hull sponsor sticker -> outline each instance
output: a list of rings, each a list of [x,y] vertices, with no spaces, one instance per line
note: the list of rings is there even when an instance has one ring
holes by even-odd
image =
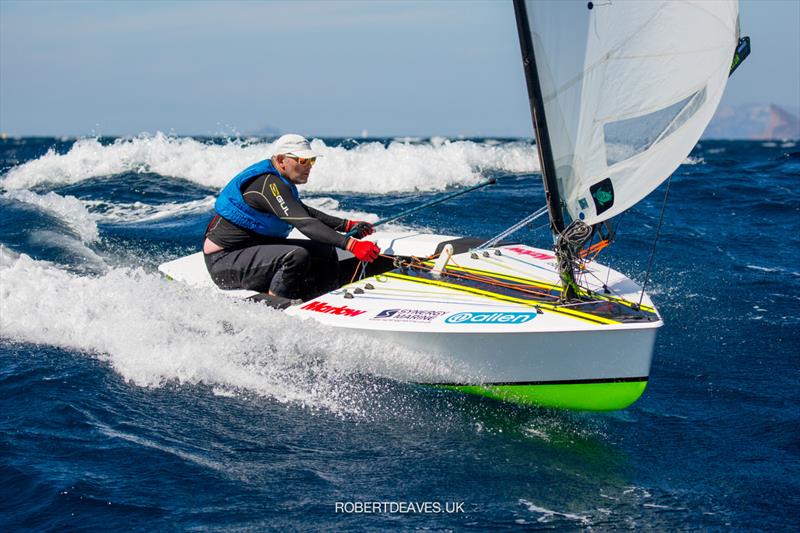
[[[538,313],[512,312],[459,312],[445,318],[445,323],[452,324],[520,324],[528,322],[534,319]]]
[[[438,311],[411,309],[388,309],[382,311],[370,320],[375,320],[403,322],[429,322],[447,313],[444,311]]]
[[[520,247],[507,247],[503,249],[517,254],[532,257],[536,259],[547,260],[551,260],[555,258],[555,256],[551,254],[547,254],[540,252]]]
[[[351,317],[357,316],[365,313],[367,311],[350,308],[345,305],[341,306],[334,306],[322,301],[313,301],[301,307],[304,310],[317,312],[327,314]]]

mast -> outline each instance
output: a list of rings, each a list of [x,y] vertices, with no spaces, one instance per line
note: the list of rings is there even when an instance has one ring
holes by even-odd
[[[524,0],[514,0],[514,6],[532,117],[543,177],[544,187],[553,236],[556,244],[555,249],[559,274],[562,284],[560,301],[568,301],[577,297],[579,290],[576,280],[574,264],[577,251],[586,239],[581,239],[577,245],[566,235],[560,196],[557,183],[554,159],[545,113],[541,87],[527,12]],[[577,233],[585,233],[586,226],[581,223]]]
[[[533,124],[543,177],[544,186],[551,225],[551,230],[557,237],[564,229],[564,223],[556,177],[555,167],[552,149],[545,115],[541,88],[535,58],[531,32],[526,8],[524,0],[514,0],[514,6],[518,32]]]

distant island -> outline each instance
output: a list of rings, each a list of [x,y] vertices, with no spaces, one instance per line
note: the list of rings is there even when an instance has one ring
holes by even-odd
[[[281,130],[269,125],[262,126],[263,127],[246,132],[246,136],[247,135],[258,137],[277,137],[281,135]]]
[[[703,135],[703,139],[758,140],[800,139],[800,120],[796,111],[794,113],[782,107],[772,104],[746,104],[737,106],[720,106]]]
[[[765,140],[800,139],[800,110],[791,110],[774,104],[756,103],[733,106],[720,106],[703,134],[702,139],[747,140]],[[269,125],[245,132],[249,135],[259,137],[278,137],[282,132],[277,128]]]
[[[713,139],[726,140],[800,140],[800,108],[795,109],[783,107],[775,104],[757,103],[734,106],[720,106],[703,134],[702,139],[707,140]],[[242,134],[249,136],[268,138],[277,138],[283,133],[279,128],[269,125],[247,131]],[[7,140],[15,135],[0,131],[0,140]],[[366,129],[361,136],[366,136]]]

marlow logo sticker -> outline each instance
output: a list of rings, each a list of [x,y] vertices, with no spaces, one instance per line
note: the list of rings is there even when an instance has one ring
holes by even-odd
[[[367,311],[350,308],[345,305],[340,307],[334,306],[322,301],[313,301],[301,307],[301,309],[311,311],[328,314],[352,317],[363,314]]]
[[[507,247],[506,250],[513,252],[517,254],[529,256],[537,259],[546,260],[554,259],[555,256],[519,247]]]

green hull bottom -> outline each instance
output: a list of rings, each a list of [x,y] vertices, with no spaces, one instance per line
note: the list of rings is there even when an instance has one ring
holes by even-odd
[[[495,385],[478,386],[474,385],[440,385],[445,388],[469,394],[473,394],[511,403],[576,410],[595,411],[608,411],[624,409],[636,401],[643,393],[647,385],[647,380],[637,381],[603,382],[599,383]]]

